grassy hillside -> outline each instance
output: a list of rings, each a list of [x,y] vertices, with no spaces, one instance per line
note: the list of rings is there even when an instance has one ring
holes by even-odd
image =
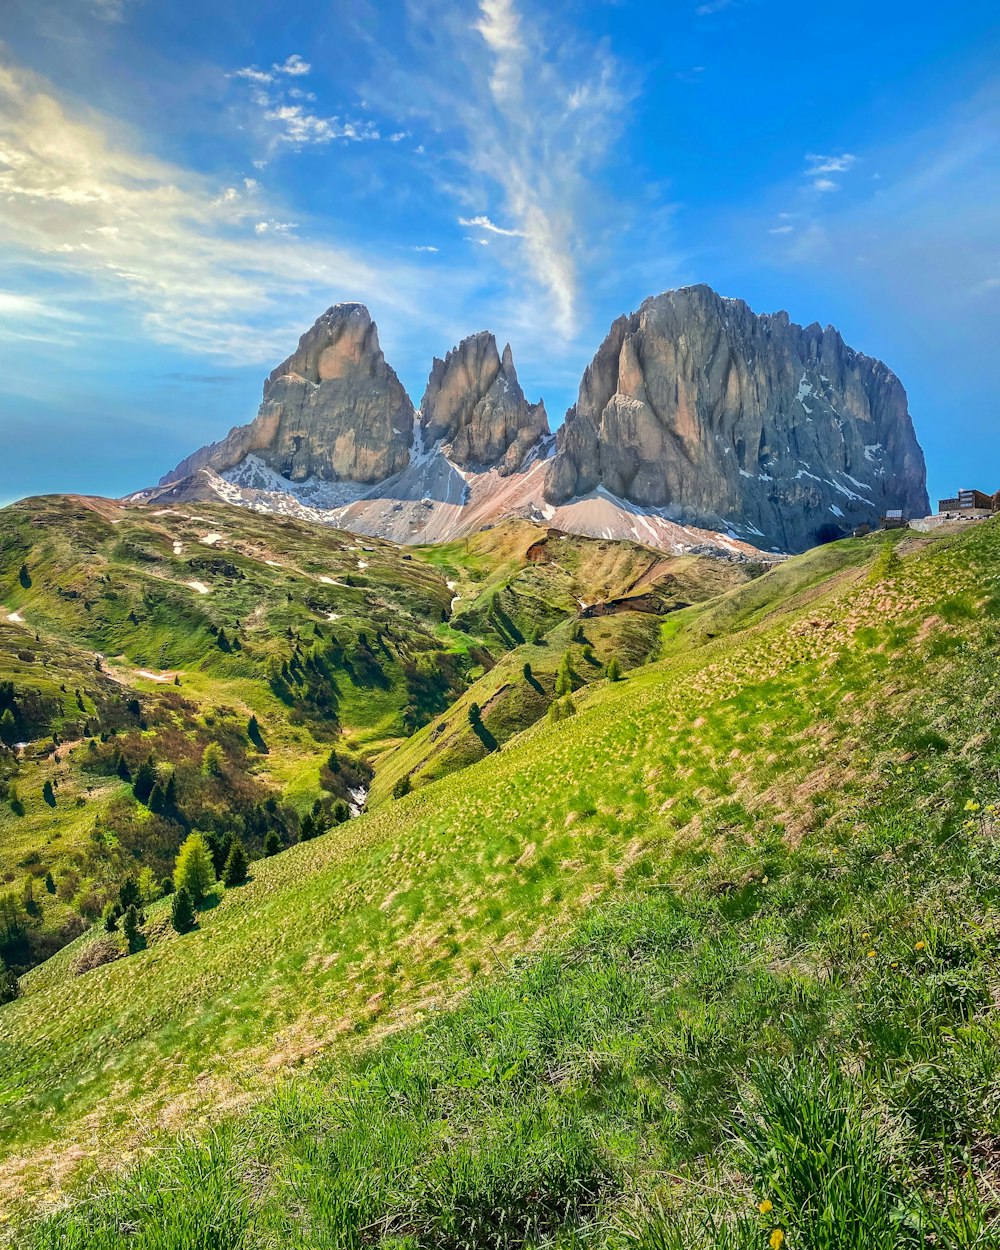
[[[482,738],[452,728],[429,755],[394,756],[380,796],[411,771],[418,783],[471,762],[546,711],[560,655],[570,641],[581,600],[625,592],[639,580],[665,582],[663,558],[645,548],[563,537],[550,544],[540,528],[519,522],[443,550],[418,553],[309,524],[212,504],[146,510],[97,499],[52,496],[0,510],[0,958],[20,972],[37,963],[93,923],[132,877],[139,881],[144,904],[160,900],[182,838],[195,827],[210,835],[218,867],[237,838],[258,858],[271,831],[286,845],[298,840],[306,817],[324,827],[340,822],[362,805],[374,765],[395,744],[449,713],[462,693],[482,678],[489,704]],[[656,644],[658,602],[632,623],[609,629],[599,621],[595,646],[577,666],[578,682],[600,676],[611,649],[627,664],[645,660]],[[524,659],[491,678],[491,669],[523,638],[517,624],[553,633],[553,644],[541,646],[536,685],[500,687]],[[742,566],[709,560],[683,560],[685,593],[696,598],[747,576]],[[479,607],[459,617],[452,582],[478,579],[492,590]],[[554,552],[536,564],[527,553],[539,540]]]
[[[7,1193],[55,1191],[99,1162],[154,1141],[154,1125],[183,1127],[265,1093],[286,1074],[322,1054],[329,1065],[213,1141],[169,1155],[110,1196],[37,1232],[35,1245],[117,1245],[138,1226],[141,1245],[347,1245],[398,1238],[411,1245],[467,1245],[536,1242],[568,1227],[599,1241],[636,1238],[644,1245],[765,1245],[774,1226],[804,1246],[916,1245],[940,1223],[939,1244],[980,1245],[991,1202],[966,1175],[996,1135],[995,933],[996,655],[1000,606],[1000,530],[991,522],[959,536],[840,546],[820,582],[813,554],[788,563],[762,601],[710,605],[735,628],[628,676],[578,693],[575,716],[541,721],[482,762],[261,864],[182,937],[151,924],[147,950],[75,977],[73,946],[24,979],[26,995],[1,1009],[0,1102]],[[345,1074],[338,1059],[484,980],[494,978],[467,1006],[371,1051]],[[898,1240],[860,1240],[852,1233],[863,1211]]]

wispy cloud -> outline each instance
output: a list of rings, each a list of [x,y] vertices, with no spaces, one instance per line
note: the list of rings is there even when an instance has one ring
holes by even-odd
[[[308,112],[300,105],[283,104],[266,110],[263,115],[265,120],[276,124],[276,134],[279,141],[292,147],[299,149],[309,146],[325,145],[337,140],[348,142],[372,141],[381,138],[378,128],[372,123],[342,119],[335,116],[324,117]]]
[[[30,274],[23,292],[9,289],[0,303],[0,315],[39,311],[30,273],[59,279],[69,298],[122,300],[138,309],[146,335],[200,354],[240,361],[267,361],[297,337],[308,314],[338,298],[355,297],[412,315],[419,303],[420,270],[366,261],[323,238],[300,242],[290,234],[294,225],[267,203],[254,179],[221,188],[202,176],[126,146],[99,114],[85,117],[62,106],[51,85],[11,65],[0,64],[0,267]]]
[[[90,7],[95,16],[109,23],[117,23],[123,21],[131,0],[90,0]]]
[[[843,153],[839,155],[806,154],[807,164],[804,176],[810,180],[813,189],[820,192],[826,192],[839,189],[840,184],[827,175],[845,173],[856,163],[857,157],[851,153]]]
[[[269,124],[272,143],[297,150],[330,144],[336,141],[349,142],[375,141],[381,138],[378,126],[368,121],[346,118],[335,115],[323,116],[304,106],[316,101],[316,93],[289,84],[289,79],[298,79],[310,74],[312,66],[299,53],[292,53],[282,63],[275,62],[268,71],[252,65],[235,70],[231,77],[251,83],[251,102],[262,110],[263,121]],[[396,142],[405,137],[405,133],[391,135],[391,141]]]
[[[312,67],[300,54],[294,53],[287,57],[283,63],[273,63],[270,70],[262,70],[254,66],[247,66],[235,71],[233,76],[260,84],[267,84],[274,83],[282,76],[300,77],[310,73]],[[122,3],[124,0],[104,0],[105,3]]]
[[[471,218],[460,217],[458,220],[459,224],[467,228],[479,228],[501,236],[510,237],[525,237],[525,232],[520,230],[504,228],[496,224],[487,215],[478,215]]]
[[[550,334],[570,341],[581,318],[579,266],[589,219],[601,199],[593,176],[602,168],[620,128],[633,90],[604,44],[588,45],[572,30],[545,26],[537,10],[523,11],[515,0],[480,0],[470,19],[462,8],[436,0],[408,0],[415,54],[412,67],[385,56],[377,64],[365,93],[402,119],[425,118],[442,141],[430,154],[442,193],[453,196],[463,210],[458,224],[516,240],[518,247],[497,250],[498,263],[512,268],[511,304],[531,308]],[[536,291],[533,300],[525,301],[525,289]]]

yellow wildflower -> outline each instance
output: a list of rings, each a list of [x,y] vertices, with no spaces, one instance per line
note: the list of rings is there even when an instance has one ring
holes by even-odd
[[[759,1204],[758,1208],[761,1214],[768,1215],[773,1209],[773,1204],[769,1199],[765,1199]]]
[[[970,799],[966,802],[964,810],[970,812],[978,812],[980,809],[980,805],[977,801]]]
[[[871,936],[870,932],[864,932],[862,935],[862,940],[866,940],[870,938]]]
[[[876,950],[869,950],[867,953],[867,958],[872,959],[876,957]]]
[[[919,952],[925,949],[925,941],[918,941],[915,945],[914,949]]]
[[[779,1227],[773,1230],[769,1240],[769,1245],[772,1250],[781,1250],[785,1239],[785,1234]]]

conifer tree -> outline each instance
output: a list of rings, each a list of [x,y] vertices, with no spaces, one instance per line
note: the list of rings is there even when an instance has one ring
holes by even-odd
[[[475,727],[481,724],[481,710],[480,705],[476,702],[472,702],[469,707],[468,712],[468,720],[470,725]]]
[[[133,905],[137,905],[140,901],[140,893],[138,884],[135,878],[131,876],[127,876],[121,883],[119,887],[119,901],[121,909],[124,910]]]
[[[280,835],[275,829],[270,829],[265,838],[263,846],[263,852],[266,857],[271,857],[279,853],[284,849],[284,845]]]
[[[43,800],[51,807],[56,807],[56,800],[51,780],[47,779],[43,784],[42,793]]]
[[[217,742],[209,742],[205,747],[202,758],[202,772],[205,777],[213,776],[218,777],[222,775],[224,760],[224,756],[221,748]]]
[[[44,879],[45,888],[49,894],[56,894],[56,886],[50,870],[46,871]]]
[[[4,963],[0,958],[0,1005],[12,1001],[20,996],[20,985],[17,977]]]
[[[614,682],[620,681],[622,676],[621,666],[617,656],[612,656],[607,665],[606,674],[609,681]]]
[[[117,904],[112,901],[108,901],[105,905],[102,912],[102,926],[105,932],[111,933],[117,931],[118,926],[117,922],[120,914],[120,910]]]
[[[227,888],[241,884],[246,880],[248,868],[248,858],[242,843],[239,839],[233,838],[223,872],[222,880]]]
[[[190,895],[185,887],[181,887],[172,895],[171,906],[171,925],[177,932],[182,934],[188,932],[193,926],[195,922],[195,909]]]
[[[166,784],[164,795],[164,815],[172,815],[176,814],[177,808],[177,786],[175,773],[171,772]]]
[[[534,679],[530,662],[525,662],[522,669],[522,673],[525,680],[530,682]]]
[[[157,780],[155,765],[151,754],[140,766],[136,771],[133,782],[133,793],[139,802],[146,804],[149,800]]]
[[[317,831],[311,813],[306,813],[302,818],[300,824],[299,835],[300,841],[307,841],[312,839],[317,836]]]
[[[7,707],[0,718],[0,739],[5,745],[10,746],[15,742],[17,733],[16,720],[12,709]]]
[[[144,921],[144,916],[135,904],[131,904],[125,911],[122,922],[122,927],[129,953],[134,953],[139,949],[141,940],[141,926]]]
[[[203,835],[197,831],[191,833],[182,845],[177,857],[174,873],[174,883],[177,891],[186,890],[190,900],[195,905],[199,904],[215,882],[215,873],[211,853]]]

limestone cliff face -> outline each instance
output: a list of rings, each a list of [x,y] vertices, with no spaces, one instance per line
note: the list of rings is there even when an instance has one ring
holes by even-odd
[[[928,511],[923,455],[916,440],[901,383],[886,366],[847,347],[836,329],[794,325],[785,312],[756,316],[743,301],[723,298],[704,285],[651,297],[633,314],[617,319],[584,375],[576,404],[567,415],[546,480],[546,498],[557,505],[599,487],[637,504],[664,508],[678,518],[705,525],[729,523],[761,545],[796,551],[840,534],[894,506],[913,516]]]
[[[463,468],[498,467],[502,474],[514,473],[522,464],[528,452],[549,429],[544,404],[529,405],[518,382],[509,344],[500,357],[494,335],[485,331],[466,338],[442,360],[435,358],[420,409],[420,422],[426,447],[442,439],[450,459]]]
[[[376,326],[364,305],[348,303],[331,307],[300,340],[297,350],[267,378],[257,418],[248,425],[234,428],[224,440],[200,449],[161,480],[166,483],[206,467],[223,473],[252,453],[290,481],[300,482],[312,477],[327,481],[378,482],[405,468],[409,461],[415,413],[409,397],[381,352]]]

